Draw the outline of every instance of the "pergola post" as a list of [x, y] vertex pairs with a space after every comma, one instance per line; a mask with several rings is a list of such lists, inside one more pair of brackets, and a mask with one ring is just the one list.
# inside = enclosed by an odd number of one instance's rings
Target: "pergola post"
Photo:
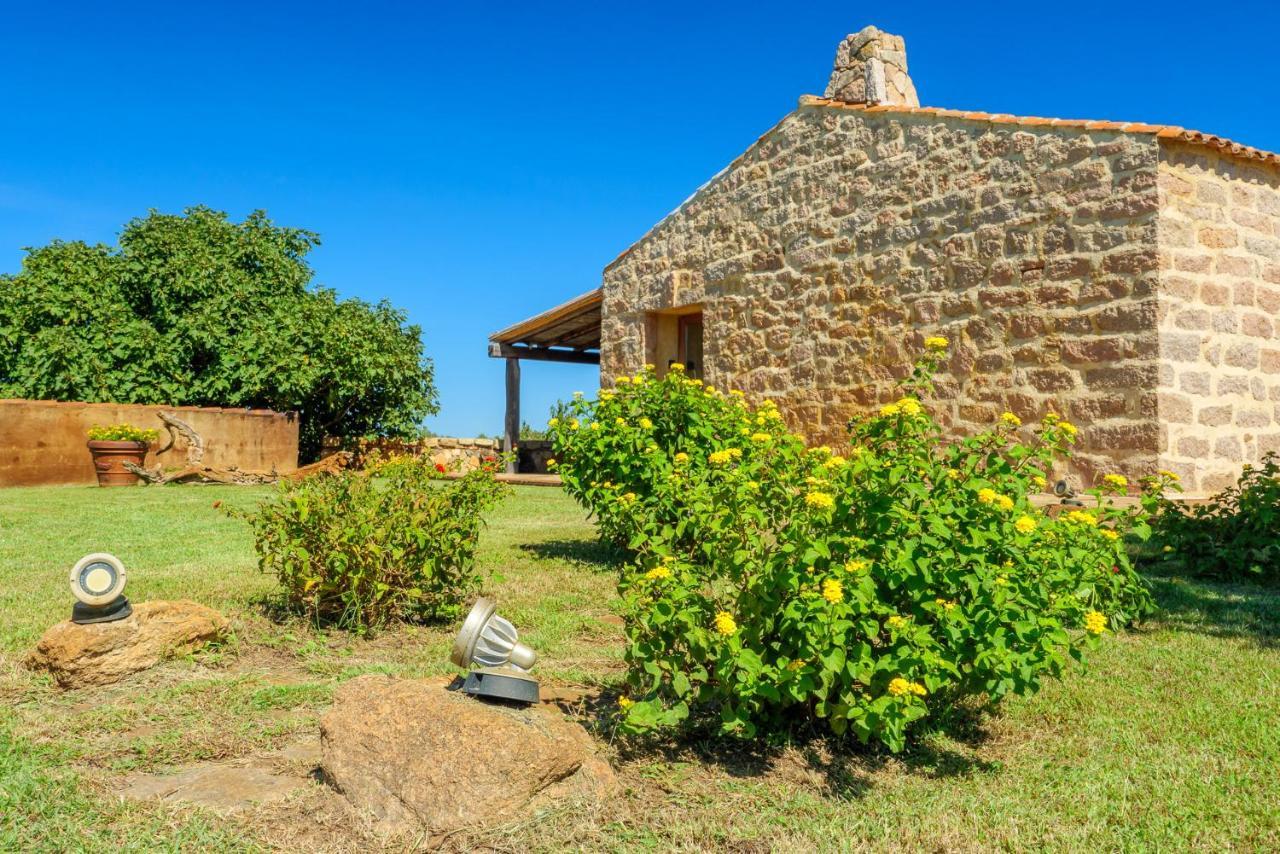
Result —
[[505, 382], [506, 390], [506, 403], [503, 450], [507, 456], [506, 471], [512, 474], [517, 473], [518, 463], [515, 452], [518, 445], [520, 426], [520, 359], [509, 356], [506, 360]]

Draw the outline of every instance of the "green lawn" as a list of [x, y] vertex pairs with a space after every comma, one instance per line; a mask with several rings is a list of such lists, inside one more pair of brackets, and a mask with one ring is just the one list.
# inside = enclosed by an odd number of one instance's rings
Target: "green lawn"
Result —
[[[998, 715], [929, 735], [900, 758], [806, 746], [763, 752], [712, 744], [625, 750], [607, 745], [625, 786], [622, 796], [602, 806], [541, 814], [508, 828], [446, 840], [451, 848], [725, 850], [993, 849], [1280, 849], [1280, 596], [1273, 592], [1161, 576], [1152, 580], [1164, 613], [1140, 632], [1112, 638], [1088, 664], [1033, 698], [1008, 702]], [[451, 627], [404, 627], [365, 641], [267, 617], [274, 581], [257, 573], [245, 525], [212, 507], [214, 500], [248, 507], [264, 493], [261, 489], [177, 487], [140, 489], [46, 488], [0, 490], [0, 850], [350, 850], [405, 846], [376, 840], [342, 810], [338, 797], [314, 782], [284, 805], [265, 806], [231, 817], [170, 805], [123, 803], [115, 794], [129, 774], [258, 755], [312, 736], [337, 682], [374, 670], [413, 677], [446, 673]], [[545, 684], [610, 688], [621, 671], [622, 634], [615, 618], [610, 558], [573, 502], [554, 490], [522, 487], [493, 515], [479, 551], [487, 588], [544, 657], [538, 668]], [[159, 667], [110, 688], [63, 693], [21, 668], [22, 657], [47, 626], [70, 613], [66, 574], [74, 560], [92, 550], [112, 550], [129, 565], [131, 599], [190, 598], [223, 610], [233, 619], [237, 638], [223, 647]]]

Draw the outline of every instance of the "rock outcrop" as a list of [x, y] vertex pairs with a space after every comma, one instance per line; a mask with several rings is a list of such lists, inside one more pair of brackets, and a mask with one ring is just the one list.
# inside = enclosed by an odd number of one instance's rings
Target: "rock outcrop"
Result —
[[443, 834], [469, 827], [479, 827], [517, 818], [539, 805], [562, 799], [598, 799], [613, 791], [617, 781], [609, 765], [597, 755], [594, 742], [583, 728], [549, 706], [517, 707], [489, 704], [429, 682], [372, 675], [352, 679], [338, 690], [333, 707], [321, 720], [322, 767], [327, 778], [357, 808], [369, 813], [382, 832]]
[[224, 636], [228, 628], [227, 620], [219, 613], [202, 605], [185, 600], [144, 602], [133, 605], [133, 613], [125, 619], [113, 622], [81, 625], [68, 620], [55, 625], [46, 632], [25, 662], [30, 669], [49, 672], [62, 688], [73, 688], [111, 684], [128, 675], [153, 666], [166, 658], [187, 653]]

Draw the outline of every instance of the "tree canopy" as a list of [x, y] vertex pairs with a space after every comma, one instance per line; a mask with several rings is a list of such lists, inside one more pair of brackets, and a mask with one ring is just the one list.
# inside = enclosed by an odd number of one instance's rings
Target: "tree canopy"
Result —
[[0, 397], [154, 404], [263, 407], [299, 413], [301, 450], [305, 459], [315, 456], [324, 437], [413, 437], [424, 417], [438, 410], [432, 363], [424, 356], [420, 329], [389, 303], [337, 298], [335, 291], [314, 285], [306, 256], [320, 241], [312, 231], [277, 226], [260, 210], [238, 223], [207, 207], [193, 207], [176, 216], [153, 211], [126, 224], [116, 247], [60, 240], [39, 248], [27, 248], [20, 273], [0, 275]]

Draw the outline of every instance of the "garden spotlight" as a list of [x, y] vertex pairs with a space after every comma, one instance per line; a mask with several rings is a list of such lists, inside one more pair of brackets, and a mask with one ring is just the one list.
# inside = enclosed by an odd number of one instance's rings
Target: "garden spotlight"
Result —
[[71, 570], [69, 578], [71, 590], [77, 601], [73, 607], [72, 622], [81, 624], [102, 623], [124, 619], [132, 613], [131, 605], [122, 594], [126, 583], [126, 571], [122, 562], [113, 555], [105, 553], [92, 553], [80, 559]]
[[1054, 485], [1053, 489], [1054, 495], [1062, 499], [1061, 503], [1064, 505], [1083, 506], [1083, 502], [1077, 499], [1075, 488], [1064, 478], [1057, 481]]
[[457, 636], [451, 655], [451, 662], [463, 669], [475, 664], [478, 669], [470, 671], [462, 687], [462, 692], [475, 696], [532, 704], [540, 699], [538, 684], [527, 672], [537, 660], [537, 654], [527, 646], [518, 642], [518, 633], [510, 622], [496, 614], [496, 603], [481, 597], [473, 607]]

